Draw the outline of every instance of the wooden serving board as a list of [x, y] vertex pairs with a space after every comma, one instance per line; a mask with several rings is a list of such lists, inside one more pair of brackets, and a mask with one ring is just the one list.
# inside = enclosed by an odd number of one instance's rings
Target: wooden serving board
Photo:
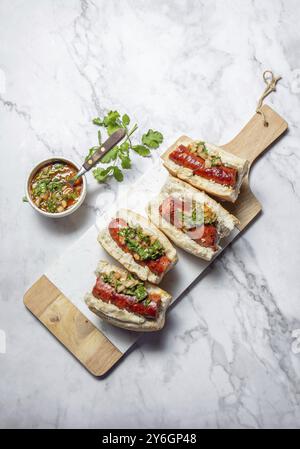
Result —
[[[107, 373], [121, 358], [126, 353], [119, 349], [99, 330], [85, 316], [44, 274], [29, 289], [24, 296], [24, 304], [69, 351], [95, 376], [101, 376]], [[265, 128], [261, 115], [255, 114], [252, 118], [235, 138], [222, 147], [226, 150], [250, 161], [250, 165], [273, 143], [287, 130], [288, 125], [275, 111], [266, 105], [262, 107], [269, 125]], [[225, 207], [229, 210], [240, 220], [239, 231], [243, 230], [261, 211], [261, 205], [251, 191], [249, 184], [249, 177], [247, 176], [243, 183], [239, 197], [235, 204], [224, 203]]]

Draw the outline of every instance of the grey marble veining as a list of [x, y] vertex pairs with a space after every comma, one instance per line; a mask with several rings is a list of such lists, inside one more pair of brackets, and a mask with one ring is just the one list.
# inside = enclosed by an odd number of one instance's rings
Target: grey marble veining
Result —
[[[240, 427], [244, 428], [300, 427], [300, 354], [293, 350], [292, 332], [300, 327], [299, 231], [300, 173], [299, 151], [300, 83], [300, 5], [297, 0], [231, 1], [156, 0], [82, 1], [53, 0], [37, 1], [3, 0], [0, 5], [0, 145], [4, 166], [0, 195], [1, 279], [0, 330], [6, 333], [6, 354], [0, 353], [0, 427]], [[37, 216], [22, 200], [26, 175], [34, 162], [54, 154], [81, 160], [88, 148], [96, 143], [96, 133], [90, 119], [112, 107], [127, 112], [145, 129], [149, 126], [163, 130], [166, 147], [182, 133], [221, 144], [229, 141], [251, 117], [263, 88], [262, 71], [269, 68], [283, 76], [276, 93], [266, 101], [289, 122], [289, 132], [258, 161], [252, 169], [251, 184], [253, 191], [263, 206], [263, 214], [213, 265], [205, 277], [182, 298], [169, 316], [165, 330], [155, 335], [146, 335], [118, 367], [102, 380], [94, 379], [23, 307], [22, 296], [27, 287], [71, 244], [92, 224], [108, 202], [114, 201], [121, 186], [113, 182], [99, 187], [89, 176], [89, 192], [84, 206], [75, 215], [60, 221], [50, 221]], [[135, 157], [134, 168], [126, 174], [126, 185], [137, 179], [160, 155], [154, 152], [151, 161]]]

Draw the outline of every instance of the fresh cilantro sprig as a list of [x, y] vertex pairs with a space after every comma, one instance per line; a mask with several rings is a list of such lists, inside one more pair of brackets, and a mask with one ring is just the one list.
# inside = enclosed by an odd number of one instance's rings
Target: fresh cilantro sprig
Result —
[[109, 136], [122, 127], [125, 130], [126, 134], [125, 140], [119, 145], [111, 149], [101, 160], [101, 164], [111, 164], [106, 167], [100, 166], [93, 170], [93, 175], [98, 182], [105, 182], [111, 175], [119, 182], [123, 181], [124, 177], [123, 170], [131, 169], [132, 163], [130, 155], [132, 151], [143, 157], [148, 157], [152, 149], [157, 149], [163, 141], [163, 136], [160, 132], [150, 129], [143, 135], [140, 143], [134, 142], [132, 138], [133, 134], [137, 131], [139, 125], [135, 124], [130, 128], [130, 117], [126, 114], [122, 115], [122, 117], [118, 111], [111, 111], [102, 118], [98, 117], [93, 119], [93, 123], [99, 127], [98, 134], [98, 145], [90, 148], [87, 158], [100, 148], [102, 144], [102, 137], [101, 128], [105, 130]]

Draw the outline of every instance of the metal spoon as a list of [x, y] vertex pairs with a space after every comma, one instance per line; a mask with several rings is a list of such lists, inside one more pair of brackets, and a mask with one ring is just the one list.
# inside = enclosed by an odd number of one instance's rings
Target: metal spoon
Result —
[[73, 186], [76, 180], [96, 165], [101, 160], [103, 156], [115, 146], [125, 137], [126, 133], [124, 129], [121, 128], [116, 131], [103, 143], [101, 147], [92, 154], [85, 162], [74, 178], [68, 181]]

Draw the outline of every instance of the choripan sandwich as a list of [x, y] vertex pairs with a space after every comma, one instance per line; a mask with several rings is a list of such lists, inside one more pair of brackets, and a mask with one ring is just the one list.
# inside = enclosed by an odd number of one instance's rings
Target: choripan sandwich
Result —
[[239, 221], [218, 203], [203, 192], [199, 191], [188, 184], [175, 178], [170, 176], [157, 198], [148, 204], [147, 211], [150, 220], [158, 227], [178, 246], [190, 253], [209, 262], [220, 249], [219, 240], [223, 237], [227, 236], [239, 222]]
[[171, 301], [171, 296], [167, 293], [158, 287], [142, 281], [132, 274], [125, 270], [111, 264], [105, 261], [100, 261], [96, 270], [96, 282], [92, 292], [86, 295], [85, 301], [90, 310], [112, 325], [131, 330], [140, 331], [155, 331], [160, 329], [164, 326], [165, 320], [165, 313]]
[[142, 280], [158, 284], [166, 273], [174, 266], [177, 261], [177, 255], [175, 249], [165, 235], [144, 217], [130, 210], [125, 209], [121, 209], [104, 229], [101, 230], [98, 237], [98, 241], [108, 253], [122, 264], [126, 269], [135, 274]]
[[171, 174], [187, 182], [197, 188], [224, 200], [235, 202], [238, 196], [243, 179], [248, 170], [248, 161], [240, 158], [226, 151], [221, 148], [206, 142], [192, 140], [187, 137], [183, 137], [177, 143], [164, 153], [162, 157], [164, 165]]

